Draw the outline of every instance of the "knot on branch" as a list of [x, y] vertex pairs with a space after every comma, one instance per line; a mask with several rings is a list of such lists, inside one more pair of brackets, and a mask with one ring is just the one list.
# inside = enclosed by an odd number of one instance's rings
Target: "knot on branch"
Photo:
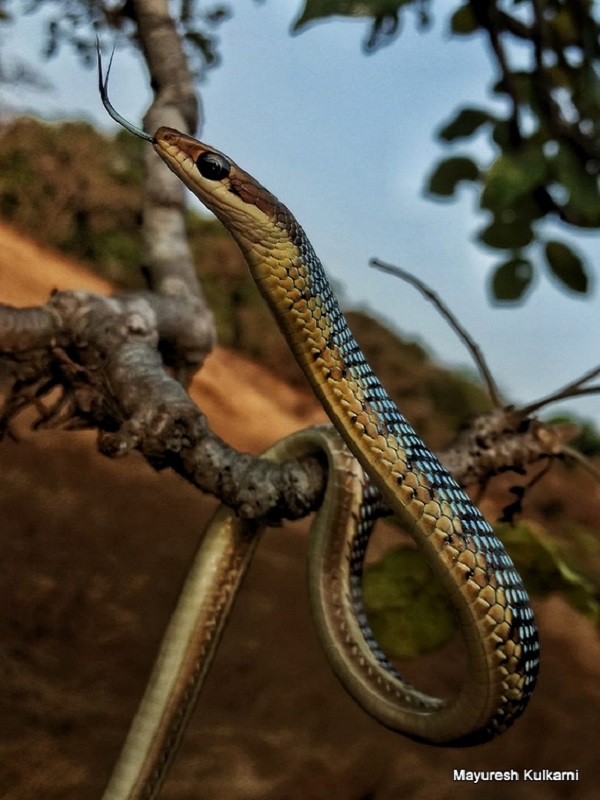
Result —
[[104, 297], [86, 292], [70, 291], [55, 293], [47, 305], [49, 311], [54, 317], [54, 328], [62, 334], [58, 338], [59, 346], [66, 350], [78, 352], [78, 359], [90, 369], [98, 368], [125, 347], [141, 345], [151, 348], [156, 348], [159, 338], [156, 315], [150, 305], [141, 296]]
[[217, 496], [227, 505], [234, 509], [237, 515], [246, 519], [259, 519], [269, 524], [279, 524], [282, 519], [298, 519], [315, 510], [320, 506], [325, 488], [326, 467], [316, 456], [279, 463], [236, 451], [214, 436], [204, 440], [201, 445], [182, 454], [181, 469], [197, 485], [206, 491]]
[[[0, 413], [0, 436], [15, 416], [29, 406], [38, 412], [34, 427], [95, 428], [98, 432], [98, 449], [113, 459], [137, 449], [156, 470], [170, 467], [199, 488], [213, 494], [245, 518], [277, 524], [284, 518], [296, 519], [319, 507], [325, 486], [325, 468], [315, 457], [281, 464], [237, 452], [210, 432], [205, 418], [180, 383], [166, 368], [162, 357], [164, 341], [181, 342], [182, 316], [190, 352], [202, 361], [206, 353], [194, 332], [199, 327], [184, 324], [196, 306], [194, 302], [173, 308], [178, 301], [145, 292], [107, 298], [89, 292], [56, 292], [43, 309], [20, 309], [0, 306], [0, 363], [4, 403]], [[187, 355], [188, 364], [195, 359]]]
[[440, 456], [440, 460], [462, 486], [477, 484], [483, 487], [492, 476], [508, 471], [523, 474], [527, 467], [541, 460], [562, 457], [566, 443], [578, 433], [576, 425], [547, 423], [526, 414], [523, 410], [509, 406], [475, 417], [468, 426]]
[[[96, 427], [100, 432], [99, 444], [102, 451], [112, 455], [121, 455], [134, 448], [146, 449], [149, 457], [156, 459], [160, 453], [181, 451], [184, 442], [195, 440], [198, 424], [204, 420], [179, 383], [166, 373], [158, 349], [160, 338], [160, 319], [146, 295], [136, 294], [108, 298], [85, 292], [56, 292], [43, 309], [0, 308], [0, 350], [3, 354], [3, 372], [11, 376], [1, 417], [5, 425], [25, 407], [34, 405], [40, 413], [35, 427]], [[49, 406], [44, 405], [44, 400], [57, 389], [59, 397]]]

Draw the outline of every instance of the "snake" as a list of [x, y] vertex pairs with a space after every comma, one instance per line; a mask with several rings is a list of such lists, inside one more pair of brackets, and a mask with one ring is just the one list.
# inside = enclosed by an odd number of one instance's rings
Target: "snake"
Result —
[[[257, 286], [266, 301], [291, 350], [332, 424], [300, 431], [275, 444], [264, 456], [278, 462], [319, 454], [327, 463], [327, 483], [323, 502], [312, 524], [309, 546], [309, 594], [317, 630], [334, 672], [354, 699], [381, 724], [421, 743], [459, 747], [484, 743], [506, 730], [524, 712], [535, 685], [539, 667], [539, 638], [528, 594], [510, 557], [482, 514], [417, 434], [388, 395], [353, 337], [324, 269], [301, 225], [284, 204], [223, 152], [171, 127], [161, 127], [152, 135], [130, 123], [114, 109], [107, 94], [110, 63], [104, 77], [98, 49], [100, 95], [108, 114], [128, 131], [150, 143], [163, 162], [224, 225], [238, 245]], [[208, 526], [167, 629], [147, 687], [103, 800], [150, 800], [157, 796], [193, 709], [260, 536], [260, 523], [238, 518], [232, 509], [222, 507]], [[383, 506], [391, 510], [411, 534], [453, 607], [466, 651], [466, 677], [455, 697], [444, 699], [424, 693], [406, 681], [380, 649], [364, 613], [361, 590], [362, 564], [373, 524]]]

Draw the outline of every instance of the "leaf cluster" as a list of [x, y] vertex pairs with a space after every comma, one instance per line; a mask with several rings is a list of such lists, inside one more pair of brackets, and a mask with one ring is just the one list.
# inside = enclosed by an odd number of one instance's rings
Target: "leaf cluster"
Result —
[[406, 6], [417, 11], [417, 19], [420, 26], [424, 28], [429, 24], [430, 18], [428, 10], [431, 0], [364, 0], [305, 0], [303, 8], [299, 16], [294, 23], [293, 30], [299, 31], [306, 26], [333, 16], [337, 16], [372, 19], [371, 27], [364, 41], [364, 50], [368, 53], [375, 51], [384, 44], [388, 44], [397, 36], [401, 29], [402, 14]]
[[[377, 639], [386, 653], [392, 658], [410, 659], [439, 648], [454, 636], [456, 625], [439, 582], [431, 579], [431, 573], [421, 553], [408, 546], [402, 545], [392, 550], [378, 562], [366, 569], [363, 581], [363, 592], [369, 622]], [[498, 524], [495, 529], [510, 555], [530, 594], [537, 598], [559, 593], [566, 602], [596, 625], [600, 625], [599, 579], [569, 555], [566, 548], [534, 522], [528, 521], [518, 525]], [[591, 541], [594, 558], [598, 555], [598, 539], [583, 530], [572, 530], [569, 535], [577, 549], [589, 551]]]
[[[588, 0], [551, 0], [541, 3], [530, 0], [499, 0], [483, 3], [476, 0], [463, 0], [450, 17], [451, 34], [461, 37], [482, 36], [487, 43], [497, 73], [492, 91], [498, 102], [494, 108], [463, 107], [437, 132], [441, 141], [450, 145], [485, 134], [492, 159], [483, 160], [476, 142], [471, 152], [458, 152], [438, 163], [428, 178], [427, 191], [438, 198], [453, 198], [464, 181], [477, 188], [480, 209], [488, 219], [477, 235], [481, 244], [503, 253], [490, 281], [493, 296], [500, 301], [520, 301], [533, 283], [536, 269], [542, 266], [559, 286], [580, 296], [589, 289], [589, 271], [582, 257], [564, 239], [547, 236], [548, 223], [564, 223], [568, 228], [590, 230], [600, 228], [600, 29], [594, 4]], [[294, 29], [335, 16], [373, 20], [364, 48], [370, 52], [399, 33], [403, 15], [410, 7], [424, 27], [430, 20], [431, 0], [306, 0]]]
[[[589, 288], [589, 272], [582, 257], [564, 240], [546, 236], [544, 222], [560, 222], [578, 230], [600, 228], [600, 94], [598, 26], [591, 3], [554, 1], [543, 4], [520, 2], [485, 4], [466, 2], [456, 10], [451, 20], [452, 32], [463, 37], [479, 32], [487, 37], [500, 74], [492, 90], [508, 111], [463, 107], [437, 132], [441, 141], [452, 144], [486, 132], [494, 157], [485, 165], [473, 154], [460, 153], [439, 162], [428, 180], [428, 191], [439, 197], [454, 196], [460, 183], [467, 180], [478, 188], [480, 208], [489, 218], [477, 237], [485, 246], [504, 252], [504, 258], [496, 265], [491, 284], [493, 296], [500, 301], [519, 301], [530, 287], [540, 263], [557, 283], [572, 293], [584, 294]], [[517, 68], [510, 65], [517, 44], [528, 49], [531, 66]]]

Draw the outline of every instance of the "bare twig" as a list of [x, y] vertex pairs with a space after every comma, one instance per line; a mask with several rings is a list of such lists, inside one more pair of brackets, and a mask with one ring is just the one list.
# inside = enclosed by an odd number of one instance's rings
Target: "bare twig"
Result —
[[491, 400], [495, 407], [501, 406], [503, 402], [499, 390], [480, 348], [452, 312], [435, 292], [416, 276], [397, 266], [386, 263], [376, 259], [371, 259], [370, 265], [380, 270], [394, 275], [409, 283], [419, 290], [421, 294], [431, 301], [465, 345], [471, 354], [486, 386]]
[[[439, 454], [441, 461], [462, 486], [477, 484], [483, 492], [492, 476], [511, 470], [523, 474], [527, 467], [542, 460], [550, 461], [560, 457], [574, 458], [575, 449], [567, 447], [567, 442], [579, 433], [579, 425], [564, 423], [546, 423], [535, 418], [534, 413], [551, 403], [581, 395], [600, 392], [600, 386], [586, 384], [600, 373], [600, 367], [594, 368], [581, 377], [540, 400], [523, 407], [502, 404], [499, 391], [483, 354], [473, 339], [438, 295], [420, 279], [404, 269], [372, 258], [370, 265], [398, 277], [412, 285], [431, 301], [468, 349], [486, 385], [495, 409], [472, 419], [451, 445]], [[600, 473], [580, 454], [576, 461], [585, 465], [587, 470], [600, 478]]]
[[522, 408], [523, 414], [530, 415], [538, 411], [545, 406], [559, 401], [577, 396], [600, 393], [600, 385], [583, 386], [585, 383], [600, 375], [600, 366], [593, 368], [579, 378], [569, 383], [552, 393]]

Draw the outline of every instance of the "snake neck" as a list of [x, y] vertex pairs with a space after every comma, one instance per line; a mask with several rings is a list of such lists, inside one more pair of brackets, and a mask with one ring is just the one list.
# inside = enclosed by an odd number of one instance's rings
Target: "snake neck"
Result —
[[[448, 500], [455, 501], [458, 493], [462, 501], [467, 498], [417, 435], [391, 399], [370, 366], [351, 332], [322, 265], [303, 229], [287, 209], [280, 205], [277, 219], [267, 240], [261, 236], [261, 246], [236, 235], [258, 286], [304, 373], [334, 424], [365, 469], [373, 471], [373, 454], [381, 453], [378, 462], [380, 477], [376, 480], [385, 496], [396, 498], [398, 484], [407, 482], [408, 488], [424, 503], [439, 495], [452, 494]], [[416, 470], [423, 476], [418, 483], [410, 476]], [[369, 440], [369, 454], [363, 453], [363, 442]]]

